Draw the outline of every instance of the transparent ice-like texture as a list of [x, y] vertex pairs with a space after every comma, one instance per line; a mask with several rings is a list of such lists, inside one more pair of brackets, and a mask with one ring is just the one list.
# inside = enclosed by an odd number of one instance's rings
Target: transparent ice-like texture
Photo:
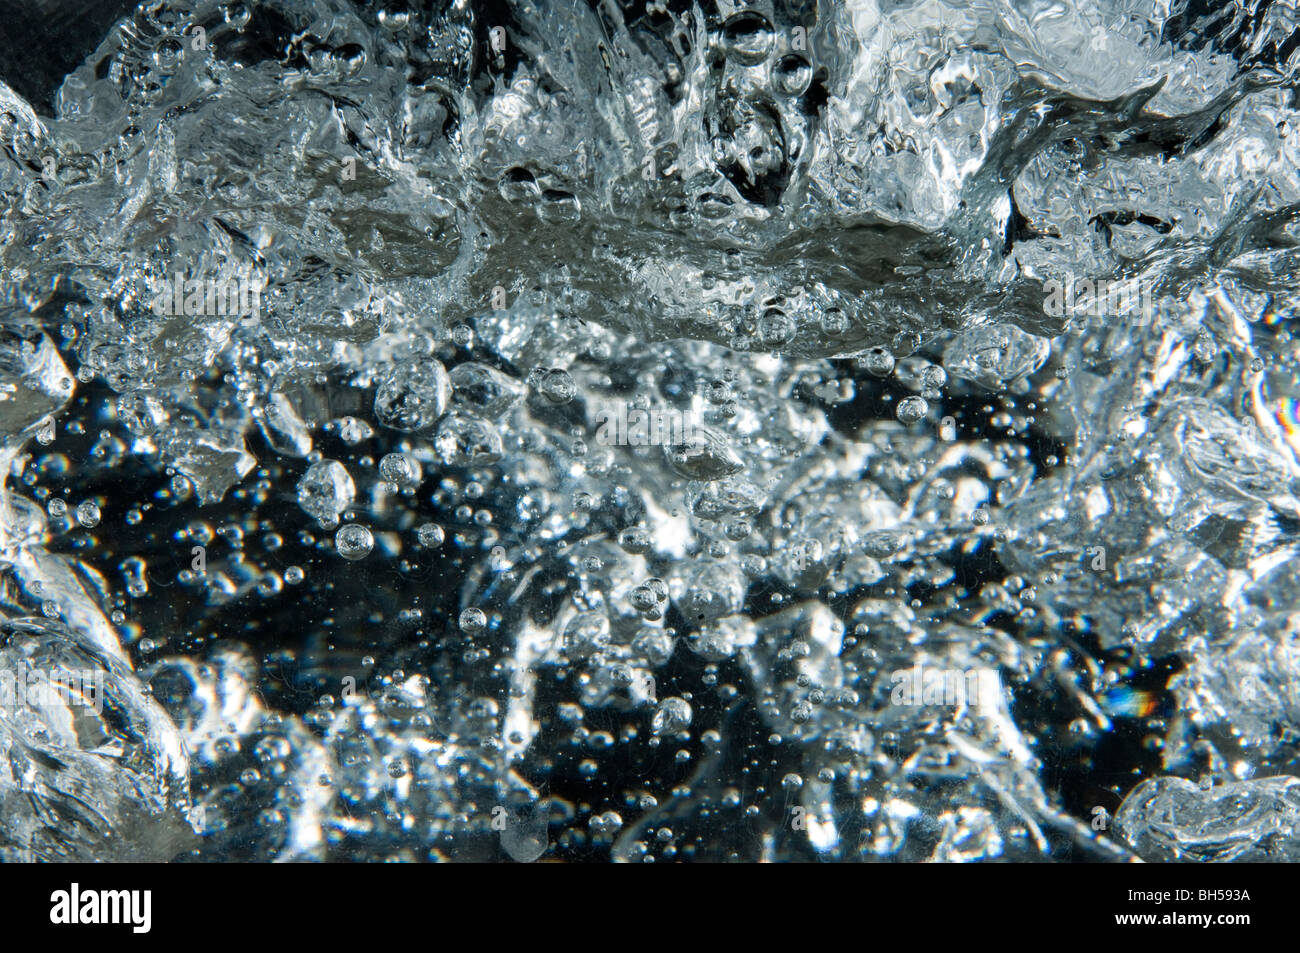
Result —
[[1287, 4], [1120, 0], [571, 3], [254, 0], [105, 4], [97, 22], [41, 0], [28, 48], [0, 52], [0, 579], [0, 667], [15, 676], [62, 665], [103, 673], [104, 713], [69, 695], [0, 710], [0, 849], [5, 859], [584, 860], [1230, 860], [1294, 854], [1300, 617], [1300, 391], [1294, 330], [1300, 195], [1296, 12]]

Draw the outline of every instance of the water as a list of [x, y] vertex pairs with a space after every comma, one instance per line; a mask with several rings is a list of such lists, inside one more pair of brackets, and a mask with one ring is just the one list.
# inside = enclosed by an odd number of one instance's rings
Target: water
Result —
[[1296, 821], [1300, 593], [1293, 568], [1300, 536], [1300, 351], [1292, 333], [1300, 188], [1294, 11], [1262, 3], [708, 3], [143, 2], [76, 19], [43, 0], [24, 49], [1, 54], [0, 127], [0, 431], [7, 475], [0, 531], [0, 674], [64, 687], [0, 698], [0, 859], [591, 860], [1286, 860]]

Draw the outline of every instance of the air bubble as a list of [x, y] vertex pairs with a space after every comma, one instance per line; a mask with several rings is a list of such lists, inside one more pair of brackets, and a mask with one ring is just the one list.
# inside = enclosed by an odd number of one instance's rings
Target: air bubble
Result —
[[730, 17], [723, 26], [723, 48], [728, 58], [747, 66], [757, 65], [765, 60], [773, 47], [774, 39], [774, 31], [771, 22], [763, 15], [753, 11], [745, 11]]
[[905, 424], [913, 424], [923, 419], [928, 412], [929, 408], [928, 402], [923, 398], [918, 396], [910, 396], [900, 401], [896, 409], [896, 416], [899, 421]]
[[335, 536], [335, 544], [337, 552], [346, 559], [353, 561], [362, 559], [370, 554], [374, 546], [374, 538], [370, 529], [364, 525], [356, 524], [348, 524], [340, 527]]
[[812, 79], [812, 67], [805, 58], [797, 54], [790, 54], [781, 58], [772, 68], [772, 82], [777, 91], [785, 96], [798, 96], [807, 91]]
[[93, 501], [87, 500], [79, 504], [76, 510], [76, 519], [80, 526], [87, 529], [96, 527], [100, 523], [101, 517], [100, 507]]
[[440, 547], [445, 539], [445, 533], [442, 527], [435, 523], [424, 523], [417, 529], [417, 537], [420, 544], [426, 548], [431, 549]]

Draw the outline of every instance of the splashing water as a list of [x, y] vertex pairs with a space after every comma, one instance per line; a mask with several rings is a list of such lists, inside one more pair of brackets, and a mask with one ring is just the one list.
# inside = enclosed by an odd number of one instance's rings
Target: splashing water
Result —
[[71, 23], [44, 0], [47, 17], [0, 65], [0, 430], [6, 477], [0, 509], [0, 859], [716, 860], [1285, 859], [1296, 828], [1300, 681], [1300, 455], [1295, 304], [1300, 193], [1295, 12], [1283, 4], [1126, 2], [546, 2], [405, 4], [404, 0], [145, 0]]

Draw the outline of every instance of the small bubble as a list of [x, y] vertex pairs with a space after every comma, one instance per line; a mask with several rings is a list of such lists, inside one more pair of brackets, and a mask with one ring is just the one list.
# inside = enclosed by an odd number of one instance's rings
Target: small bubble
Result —
[[759, 339], [766, 348], [777, 348], [789, 342], [794, 336], [796, 329], [794, 320], [784, 312], [778, 309], [770, 309], [759, 319], [758, 330]]
[[858, 359], [858, 364], [874, 376], [881, 378], [888, 377], [893, 371], [896, 363], [894, 356], [888, 349], [881, 347], [873, 347]]
[[400, 489], [414, 489], [418, 487], [422, 479], [422, 474], [419, 462], [412, 457], [402, 453], [388, 453], [379, 461], [379, 471], [382, 478], [388, 483], [396, 486]]
[[728, 58], [747, 66], [759, 65], [766, 59], [773, 47], [775, 36], [771, 21], [756, 11], [744, 11], [731, 16], [723, 25], [723, 49]]
[[928, 402], [923, 398], [918, 396], [910, 396], [900, 401], [895, 411], [897, 419], [904, 424], [913, 424], [923, 419], [928, 412], [929, 408]]
[[512, 167], [505, 172], [498, 182], [498, 191], [503, 199], [514, 202], [531, 201], [540, 197], [541, 191], [532, 172], [520, 167]]
[[369, 528], [360, 524], [351, 523], [343, 526], [338, 530], [335, 536], [335, 546], [340, 556], [352, 561], [363, 559], [374, 549], [374, 537]]
[[544, 372], [538, 384], [539, 389], [546, 399], [555, 404], [564, 404], [569, 402], [576, 396], [577, 386], [572, 376], [566, 371], [562, 369], [551, 369]]
[[931, 364], [924, 369], [921, 374], [921, 380], [923, 387], [930, 391], [937, 391], [943, 387], [947, 382], [948, 376], [944, 368], [934, 364]]
[[633, 555], [642, 555], [649, 551], [653, 541], [650, 532], [643, 527], [628, 527], [619, 532], [618, 539], [619, 546], [626, 552]]
[[778, 92], [787, 96], [800, 96], [809, 88], [813, 73], [811, 65], [802, 55], [792, 53], [781, 58], [772, 69], [772, 82]]
[[731, 384], [727, 381], [719, 379], [710, 382], [705, 388], [705, 395], [706, 399], [713, 403], [718, 404], [725, 403], [733, 397], [733, 390]]
[[377, 15], [378, 22], [385, 29], [394, 33], [399, 32], [406, 28], [410, 22], [411, 16], [410, 11], [399, 5], [394, 9], [381, 9]]
[[482, 633], [487, 627], [487, 615], [480, 609], [476, 607], [470, 607], [461, 612], [459, 618], [459, 626], [462, 632], [471, 635]]
[[690, 725], [692, 718], [692, 709], [689, 703], [680, 697], [670, 697], [664, 699], [659, 705], [652, 718], [651, 725], [652, 731], [656, 736], [677, 733], [684, 730]]
[[430, 522], [420, 526], [417, 531], [417, 537], [420, 544], [425, 547], [431, 549], [440, 547], [445, 540], [445, 532], [439, 524]]

